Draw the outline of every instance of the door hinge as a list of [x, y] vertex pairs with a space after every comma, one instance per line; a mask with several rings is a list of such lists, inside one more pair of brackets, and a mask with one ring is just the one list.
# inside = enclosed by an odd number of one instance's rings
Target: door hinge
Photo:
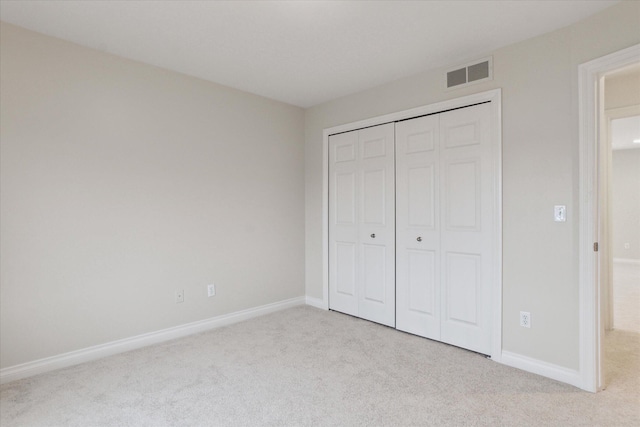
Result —
[[593, 247], [594, 252], [598, 252], [598, 242], [594, 242]]

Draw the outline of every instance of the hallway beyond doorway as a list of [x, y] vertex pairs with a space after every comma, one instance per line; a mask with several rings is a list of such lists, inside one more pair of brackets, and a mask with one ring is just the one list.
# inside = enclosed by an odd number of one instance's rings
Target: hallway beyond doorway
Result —
[[640, 263], [622, 262], [614, 260], [613, 264], [614, 312], [614, 330], [632, 331], [640, 334]]

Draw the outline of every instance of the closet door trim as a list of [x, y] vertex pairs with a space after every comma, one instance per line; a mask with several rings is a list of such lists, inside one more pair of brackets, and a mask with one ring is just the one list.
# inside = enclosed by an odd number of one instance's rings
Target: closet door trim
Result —
[[493, 360], [500, 362], [502, 350], [502, 180], [501, 89], [492, 90], [428, 105], [329, 128], [323, 129], [323, 170], [322, 193], [322, 276], [323, 296], [321, 301], [307, 296], [308, 303], [329, 310], [329, 240], [328, 236], [329, 218], [328, 204], [329, 200], [329, 136], [336, 134], [392, 122], [404, 120], [487, 102], [491, 102], [491, 138], [493, 142], [492, 160], [496, 171], [493, 184], [494, 192], [496, 196], [494, 210], [496, 217], [493, 233], [494, 237], [493, 253], [494, 257], [493, 275], [495, 279], [491, 292], [492, 332], [492, 350], [490, 355]]

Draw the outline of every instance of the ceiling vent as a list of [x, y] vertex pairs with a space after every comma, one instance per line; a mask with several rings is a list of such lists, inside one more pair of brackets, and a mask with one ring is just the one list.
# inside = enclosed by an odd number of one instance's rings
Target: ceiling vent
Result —
[[492, 57], [488, 57], [480, 60], [474, 61], [470, 63], [450, 69], [446, 74], [446, 85], [447, 89], [456, 88], [483, 81], [492, 80], [493, 76], [493, 70]]

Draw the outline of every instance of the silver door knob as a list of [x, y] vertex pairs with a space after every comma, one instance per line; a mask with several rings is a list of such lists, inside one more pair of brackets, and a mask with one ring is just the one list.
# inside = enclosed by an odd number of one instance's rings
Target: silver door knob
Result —
[[373, 232], [370, 236], [371, 238], [375, 238], [376, 237], [374, 233]]
[[422, 240], [422, 239], [419, 235], [419, 238], [418, 236], [416, 240], [419, 242], [423, 241]]

